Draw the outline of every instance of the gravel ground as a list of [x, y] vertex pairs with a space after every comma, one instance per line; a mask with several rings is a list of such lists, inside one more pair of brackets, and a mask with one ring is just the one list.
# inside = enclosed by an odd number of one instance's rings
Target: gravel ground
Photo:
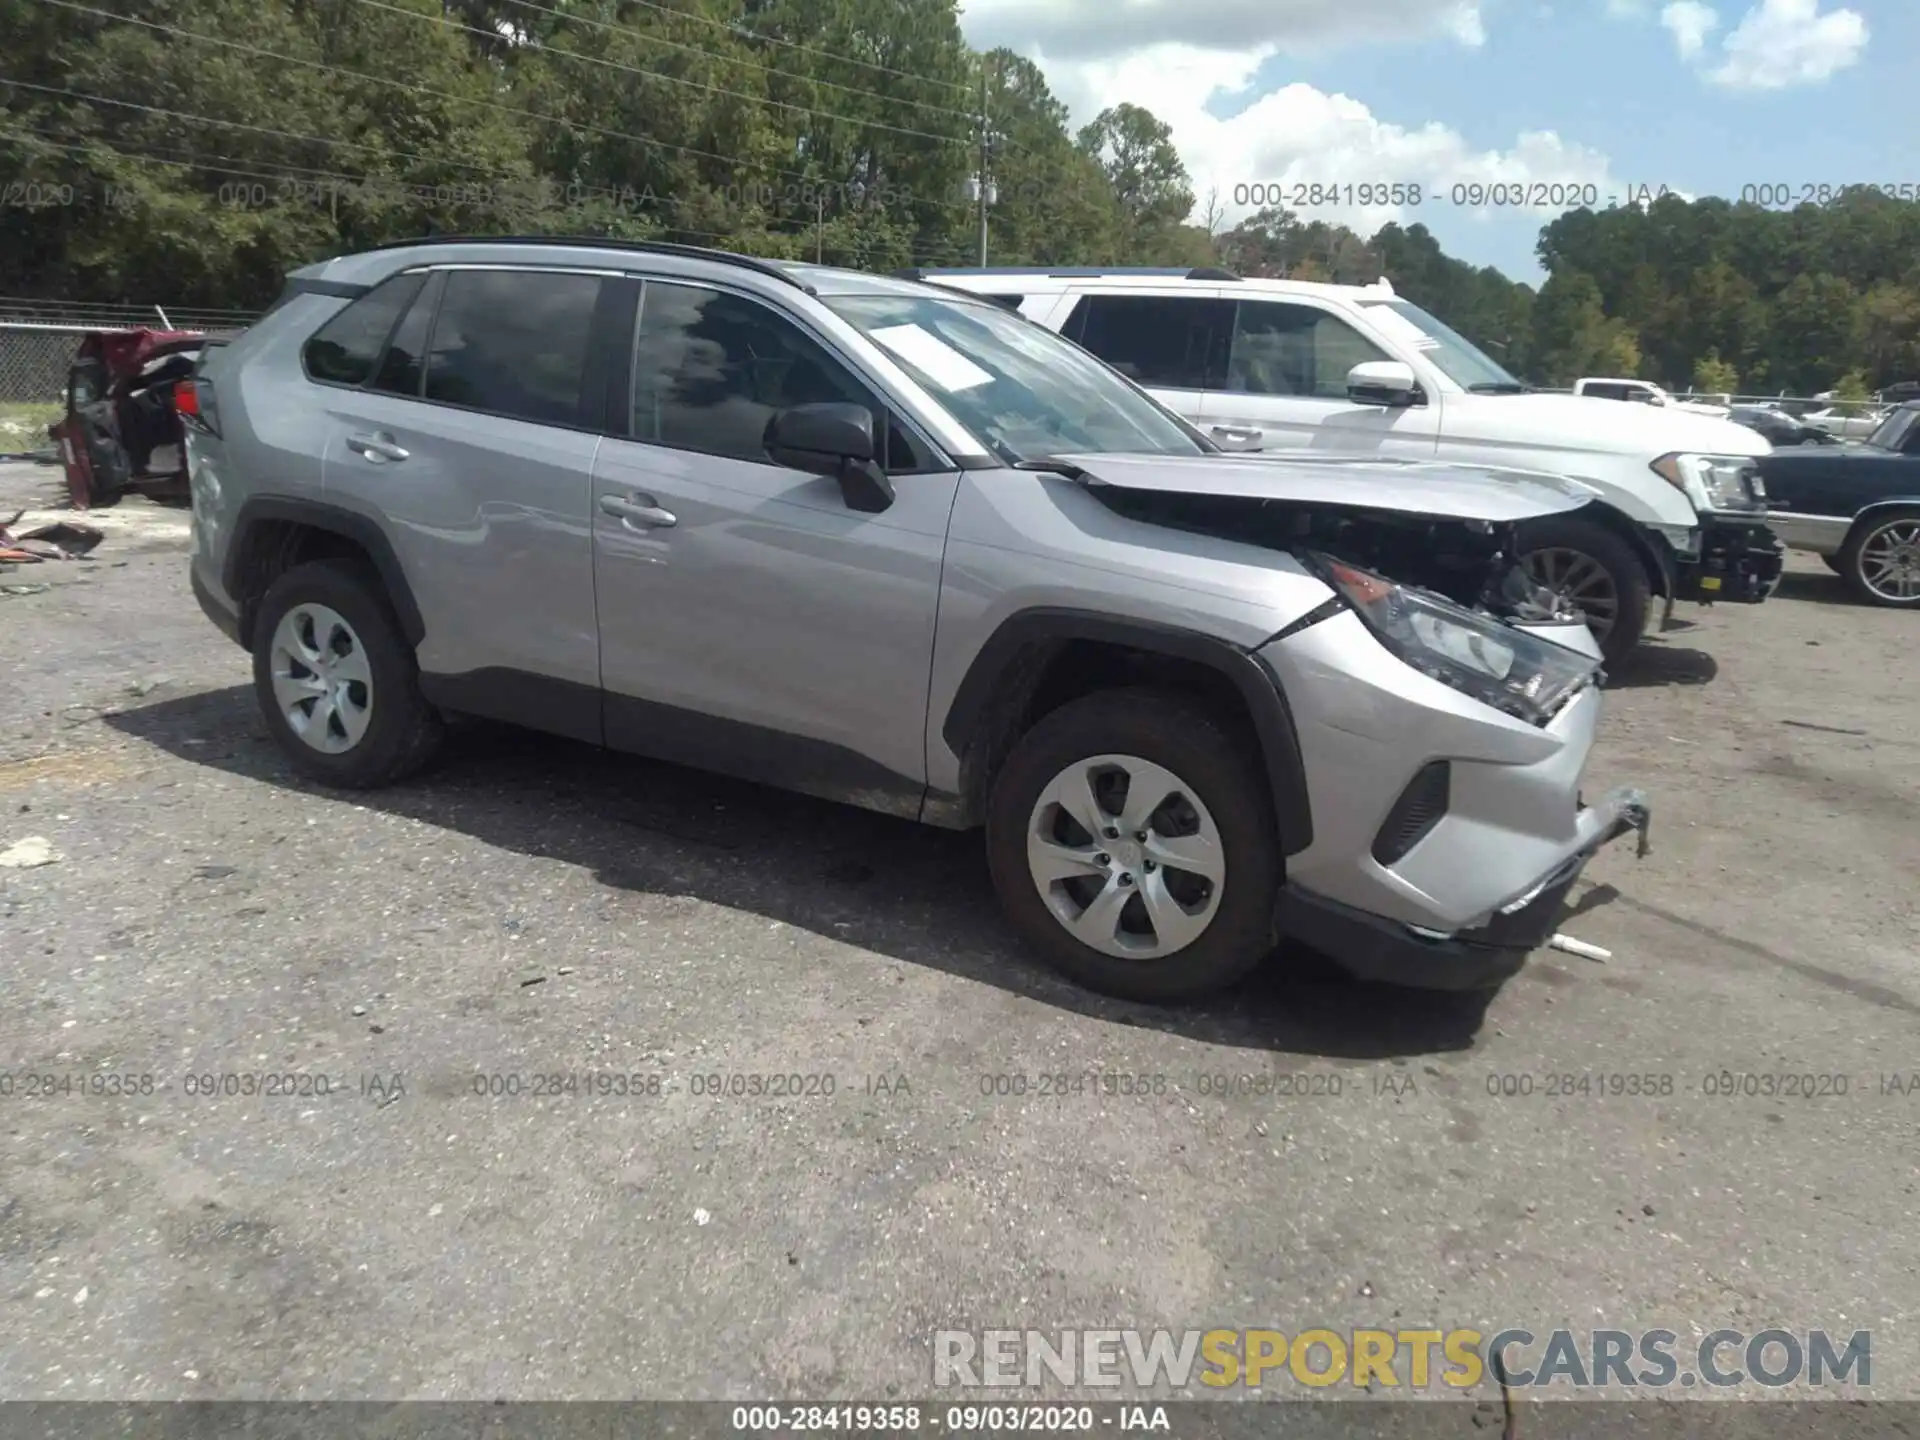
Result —
[[[1171, 1013], [1091, 999], [1034, 968], [999, 923], [977, 840], [487, 726], [465, 728], [435, 774], [391, 793], [341, 799], [294, 779], [256, 719], [246, 659], [201, 617], [187, 589], [183, 516], [133, 500], [97, 518], [110, 536], [90, 562], [20, 568], [0, 578], [0, 625], [0, 850], [39, 836], [51, 863], [0, 871], [0, 1131], [0, 1395], [9, 1398], [871, 1398], [928, 1394], [936, 1328], [1420, 1326], [1872, 1330], [1875, 1395], [1918, 1399], [1914, 1141], [1920, 1101], [1882, 1078], [1920, 1072], [1920, 726], [1914, 707], [1916, 617], [1853, 606], [1818, 562], [1798, 557], [1781, 595], [1761, 608], [1692, 609], [1615, 688], [1591, 784], [1640, 783], [1656, 806], [1649, 859], [1619, 844], [1593, 864], [1566, 929], [1614, 953], [1604, 964], [1544, 951], [1487, 1006], [1357, 985], [1277, 959], [1227, 1002]], [[1848, 1093], [1812, 1099], [1708, 1094], [1718, 1073], [1843, 1075]], [[324, 1076], [330, 1095], [188, 1095], [191, 1075]], [[588, 1071], [657, 1078], [661, 1094], [527, 1094], [537, 1074]], [[27, 1096], [27, 1074], [155, 1076], [152, 1094]], [[1657, 1076], [1665, 1096], [1546, 1095], [1553, 1074]], [[800, 1096], [693, 1095], [701, 1076], [808, 1076]], [[1140, 1076], [1144, 1095], [1034, 1094], [1048, 1073]], [[56, 494], [51, 471], [0, 465], [0, 514]], [[1303, 1076], [1296, 1094], [1219, 1093], [1211, 1075]]]

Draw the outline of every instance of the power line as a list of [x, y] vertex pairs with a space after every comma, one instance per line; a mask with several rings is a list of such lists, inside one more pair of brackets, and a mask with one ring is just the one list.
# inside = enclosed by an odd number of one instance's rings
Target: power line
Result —
[[[737, 158], [698, 148], [641, 136], [476, 98], [449, 94], [404, 81], [390, 79], [256, 47], [150, 21], [115, 14], [71, 0], [41, 0], [45, 3], [110, 21], [135, 25], [264, 58], [275, 59], [367, 83], [398, 89], [413, 95], [426, 95], [452, 103], [472, 105], [505, 113], [519, 119], [536, 119], [621, 140], [737, 165]], [[798, 171], [768, 167], [771, 173], [813, 184], [817, 178]], [[950, 207], [956, 203], [928, 197], [925, 203]]]
[[[728, 96], [822, 120], [838, 121], [842, 118], [808, 107], [706, 82], [670, 75], [663, 72], [629, 65], [576, 51], [560, 49], [543, 44], [537, 47], [540, 53], [561, 56], [657, 81], [694, 88], [708, 93]], [[497, 33], [444, 16], [438, 16], [389, 4], [382, 0], [358, 0], [369, 7], [436, 24], [445, 24], [472, 34], [497, 38]], [[966, 139], [874, 121], [850, 122], [903, 135], [929, 139], [945, 144], [968, 144]], [[723, 61], [727, 58], [690, 47], [677, 47], [711, 60]]]
[[441, 157], [433, 157], [332, 137], [310, 135], [187, 113], [73, 90], [1, 78], [0, 84], [100, 104], [111, 105], [169, 118], [309, 143], [367, 151], [390, 158], [410, 160], [429, 165], [448, 165], [480, 171], [498, 179], [499, 175], [471, 162]]
[[[14, 135], [52, 149], [89, 157], [95, 148], [122, 159], [153, 159], [182, 168], [259, 181], [294, 182], [313, 191], [315, 200], [330, 189], [346, 196], [359, 189], [390, 199], [403, 197], [422, 204], [437, 200], [496, 208], [518, 202], [541, 210], [567, 208], [552, 204], [556, 197], [609, 201], [618, 205], [636, 199], [631, 187], [586, 186], [575, 182], [562, 183], [543, 176], [497, 178], [500, 193], [479, 197], [462, 195], [463, 188], [478, 188], [478, 182], [436, 183], [412, 182], [389, 176], [356, 175], [284, 162], [266, 169], [247, 168], [252, 162], [226, 155], [199, 156], [174, 150], [125, 150], [92, 136], [86, 145], [63, 144], [49, 139], [40, 131], [14, 131]], [[630, 213], [674, 228], [677, 232], [723, 238], [736, 232], [714, 232], [684, 226], [670, 213], [635, 207]], [[775, 223], [807, 223], [803, 211], [799, 216], [774, 214]], [[679, 197], [658, 197], [678, 210], [687, 202]], [[728, 189], [718, 192], [719, 198], [731, 202], [742, 198]], [[836, 219], [860, 212], [863, 207], [836, 210]], [[205, 119], [180, 112], [164, 112], [188, 120]], [[153, 109], [133, 102], [114, 102], [142, 110]], [[770, 195], [760, 209], [776, 208]]]
[[[38, 132], [0, 129], [0, 136], [7, 135], [52, 149], [91, 158], [100, 150], [122, 160], [144, 161], [177, 168], [263, 181], [297, 181], [307, 186], [323, 180], [338, 183], [343, 189], [362, 188], [390, 195], [404, 195], [418, 202], [435, 198], [437, 191], [458, 187], [415, 185], [377, 176], [358, 176], [299, 167], [288, 169], [252, 169], [229, 163], [179, 159], [157, 152], [124, 150], [96, 140], [85, 146], [50, 141]], [[632, 216], [657, 224], [672, 234], [736, 242], [740, 232], [718, 232], [688, 225], [669, 213], [635, 209]], [[763, 228], [765, 234], [804, 238], [809, 227], [803, 218], [789, 216]], [[917, 258], [923, 263], [950, 263], [958, 253], [953, 241], [936, 239], [924, 243], [940, 247], [939, 253]], [[618, 193], [595, 186], [596, 192], [611, 195]], [[777, 224], [796, 225], [801, 228], [777, 229]], [[554, 185], [563, 194], [570, 187]]]
[[[965, 82], [951, 81], [899, 69], [877, 62], [863, 60], [779, 37], [762, 35], [729, 22], [675, 9], [656, 0], [626, 0], [624, 2], [662, 13], [679, 20], [695, 22], [723, 30], [737, 38], [748, 38], [910, 80], [969, 93], [971, 86]], [[527, 0], [511, 0], [511, 2], [566, 19], [585, 18], [571, 16]]]
[[[775, 78], [791, 80], [815, 86], [961, 118], [977, 124], [979, 117], [973, 112], [902, 96], [891, 96], [878, 91], [805, 76], [738, 57], [726, 56], [655, 36], [649, 33], [582, 15], [575, 15], [527, 0], [510, 0], [516, 4], [568, 22], [635, 38], [649, 44], [682, 51], [764, 73]], [[741, 39], [762, 38], [728, 24], [695, 14], [676, 11], [664, 6], [653, 6], [682, 20], [714, 25]], [[955, 83], [930, 76], [908, 75], [913, 79], [927, 84], [948, 85]], [[853, 64], [865, 63], [835, 56]]]

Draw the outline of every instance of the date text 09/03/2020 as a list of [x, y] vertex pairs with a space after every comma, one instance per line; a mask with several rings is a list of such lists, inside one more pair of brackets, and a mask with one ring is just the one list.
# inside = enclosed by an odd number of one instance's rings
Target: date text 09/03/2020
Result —
[[[1450, 206], [1475, 209], [1564, 210], [1644, 206], [1669, 197], [1691, 198], [1664, 185], [1602, 186], [1593, 182], [1457, 182], [1450, 185], [1429, 185], [1416, 181], [1321, 181], [1244, 182], [1233, 187], [1232, 200], [1238, 206], [1291, 209]], [[1801, 205], [1826, 205], [1854, 191], [1870, 191], [1891, 199], [1920, 200], [1920, 182], [1767, 182], [1742, 185], [1737, 202], [1769, 209], [1791, 209]]]

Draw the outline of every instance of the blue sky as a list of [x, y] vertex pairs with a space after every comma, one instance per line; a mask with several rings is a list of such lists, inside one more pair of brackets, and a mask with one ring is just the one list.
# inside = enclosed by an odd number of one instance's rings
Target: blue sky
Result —
[[[1169, 122], [1203, 200], [1212, 193], [1230, 221], [1248, 208], [1249, 182], [1353, 184], [1415, 180], [1446, 197], [1454, 184], [1516, 182], [1593, 187], [1603, 199], [1643, 186], [1737, 198], [1747, 185], [1920, 184], [1920, 155], [1910, 139], [1920, 128], [1920, 0], [1343, 0], [1125, 0], [976, 0], [962, 20], [974, 44], [1007, 44], [1036, 58], [1079, 122], [1119, 99], [1144, 104]], [[1480, 211], [1429, 198], [1417, 211], [1331, 206], [1303, 212], [1370, 230], [1388, 218], [1424, 221], [1450, 253], [1537, 282], [1534, 239], [1552, 211]]]

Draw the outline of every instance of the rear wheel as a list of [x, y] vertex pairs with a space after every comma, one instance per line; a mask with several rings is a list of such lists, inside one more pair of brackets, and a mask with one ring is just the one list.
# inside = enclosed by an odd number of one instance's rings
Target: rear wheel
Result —
[[276, 579], [261, 602], [254, 622], [256, 694], [266, 720], [280, 746], [299, 769], [324, 784], [355, 789], [389, 785], [424, 766], [439, 746], [443, 728], [439, 715], [420, 695], [417, 665], [372, 570], [349, 561], [329, 560], [298, 565]]
[[1920, 508], [1884, 512], [1856, 525], [1840, 553], [1838, 571], [1858, 597], [1870, 604], [1900, 608], [1920, 608]]
[[1609, 527], [1586, 520], [1552, 517], [1528, 524], [1520, 534], [1520, 564], [1531, 579], [1580, 609], [1609, 666], [1618, 666], [1638, 647], [1650, 607], [1652, 587], [1645, 565], [1629, 543]]
[[994, 783], [986, 831], [991, 872], [1006, 914], [1018, 933], [1055, 967], [1091, 990], [1127, 999], [1175, 1003], [1200, 998], [1242, 979], [1273, 947], [1275, 905], [1284, 867], [1261, 764], [1252, 745], [1205, 709], [1169, 691], [1133, 689], [1102, 692], [1068, 704], [1046, 716], [1018, 742]]
[[1824, 565], [1837, 575], [1844, 575], [1845, 573], [1837, 555], [1822, 554], [1818, 556]]

